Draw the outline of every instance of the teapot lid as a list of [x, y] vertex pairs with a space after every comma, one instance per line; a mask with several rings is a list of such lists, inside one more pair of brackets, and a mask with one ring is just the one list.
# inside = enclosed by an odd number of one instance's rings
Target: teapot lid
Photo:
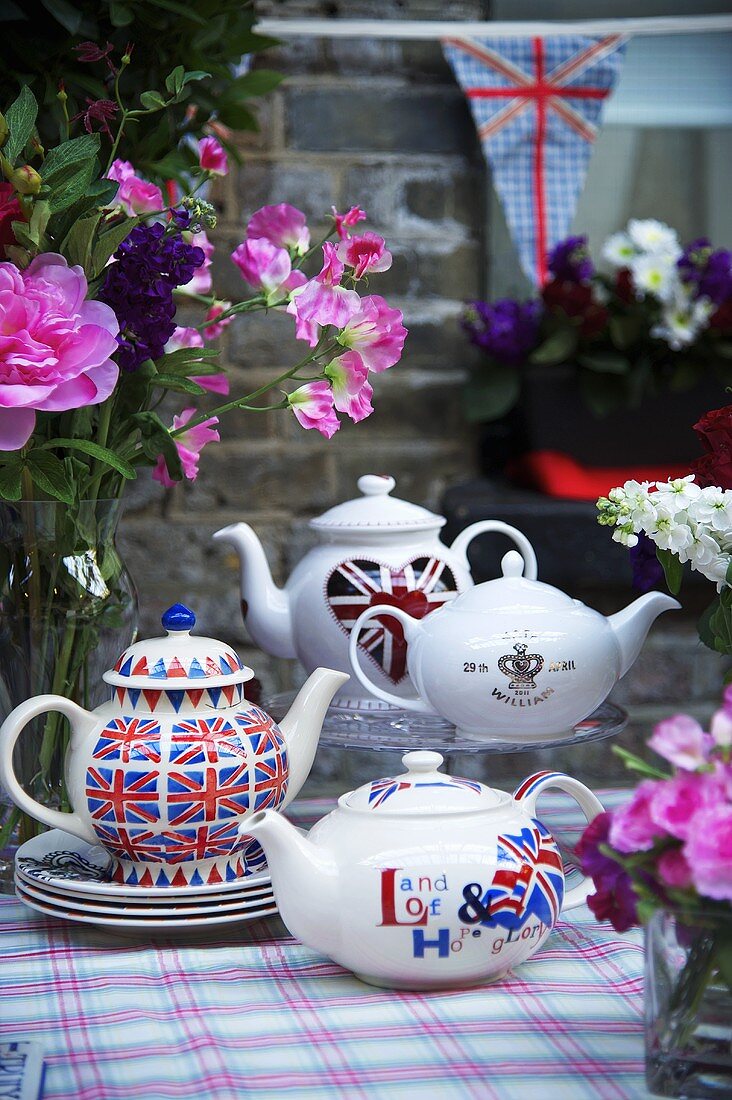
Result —
[[369, 532], [377, 529], [386, 532], [407, 532], [437, 530], [445, 524], [445, 518], [426, 509], [390, 495], [396, 484], [395, 479], [386, 475], [367, 474], [359, 478], [357, 483], [362, 496], [335, 506], [309, 522], [313, 529], [327, 531]]
[[442, 755], [433, 751], [420, 750], [406, 753], [401, 759], [408, 771], [398, 776], [372, 781], [343, 796], [338, 804], [354, 810], [373, 812], [378, 814], [435, 815], [483, 811], [511, 801], [507, 793], [490, 788], [476, 780], [453, 777], [439, 770], [444, 761]]
[[204, 637], [191, 637], [191, 631], [197, 622], [194, 613], [182, 604], [175, 604], [163, 614], [161, 621], [167, 636], [139, 641], [127, 648], [121, 655], [113, 668], [103, 674], [104, 681], [111, 685], [131, 688], [186, 689], [221, 687], [245, 682], [253, 677], [253, 671], [244, 665], [234, 650], [223, 642]]
[[505, 554], [501, 562], [502, 577], [480, 583], [464, 591], [444, 607], [444, 612], [452, 614], [458, 612], [514, 611], [518, 608], [535, 611], [556, 610], [580, 603], [557, 588], [542, 582], [527, 579], [523, 576], [525, 560], [517, 550], [511, 550]]

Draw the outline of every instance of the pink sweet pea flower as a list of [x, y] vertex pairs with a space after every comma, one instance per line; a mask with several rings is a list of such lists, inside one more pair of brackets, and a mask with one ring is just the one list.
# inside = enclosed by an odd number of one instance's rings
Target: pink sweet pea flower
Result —
[[339, 429], [340, 424], [334, 410], [334, 402], [333, 393], [327, 381], [316, 381], [305, 384], [287, 395], [287, 400], [299, 423], [306, 429], [314, 428], [327, 438], [331, 438], [334, 433]]
[[651, 816], [649, 806], [652, 796], [661, 783], [653, 780], [643, 780], [634, 791], [630, 802], [614, 812], [609, 831], [609, 844], [620, 853], [631, 853], [651, 849], [657, 838], [663, 835], [663, 831]]
[[658, 874], [663, 884], [676, 889], [686, 889], [692, 884], [691, 870], [682, 850], [678, 848], [672, 848], [664, 851], [658, 858], [657, 867]]
[[295, 314], [298, 320], [343, 328], [350, 318], [359, 312], [361, 305], [361, 300], [357, 292], [343, 288], [340, 284], [345, 269], [343, 263], [339, 261], [334, 244], [327, 242], [323, 245], [324, 263], [320, 273], [299, 289], [294, 298]]
[[719, 775], [682, 772], [672, 779], [656, 783], [650, 798], [648, 808], [651, 817], [660, 830], [684, 841], [689, 835], [693, 820], [697, 814], [710, 807], [722, 805], [725, 801], [724, 786]]
[[206, 295], [210, 294], [212, 287], [212, 279], [210, 271], [215, 246], [209, 241], [205, 229], [193, 234], [183, 234], [192, 246], [201, 248], [204, 253], [204, 263], [195, 271], [191, 280], [177, 289], [181, 292], [191, 294]]
[[199, 162], [201, 168], [213, 175], [224, 177], [228, 172], [228, 165], [227, 154], [216, 138], [208, 136], [201, 139], [198, 146]]
[[[185, 479], [195, 480], [198, 474], [198, 467], [200, 452], [207, 443], [221, 440], [219, 434], [214, 428], [218, 423], [218, 418], [212, 417], [175, 437], [174, 441], [180, 457]], [[171, 488], [175, 483], [168, 473], [164, 458], [161, 454], [152, 473], [153, 478], [166, 487]], [[185, 408], [173, 421], [172, 430], [176, 430], [185, 426], [197, 413], [196, 408]]]
[[[164, 352], [167, 354], [185, 347], [192, 347], [196, 348], [204, 346], [204, 340], [200, 333], [194, 327], [177, 327], [164, 347]], [[207, 391], [223, 395], [229, 395], [229, 383], [228, 378], [224, 371], [213, 375], [191, 376], [191, 380]]]
[[232, 259], [239, 269], [244, 279], [256, 289], [262, 292], [269, 305], [288, 299], [290, 292], [307, 281], [303, 273], [298, 270], [293, 271], [290, 256], [286, 249], [276, 246], [265, 238], [247, 239], [232, 252]]
[[679, 768], [689, 771], [694, 771], [706, 763], [713, 740], [704, 731], [699, 723], [688, 715], [678, 714], [663, 721], [656, 725], [653, 735], [648, 742], [649, 746], [661, 756]]
[[392, 264], [392, 254], [385, 247], [385, 240], [376, 233], [368, 232], [360, 236], [353, 236], [340, 241], [336, 249], [338, 257], [342, 262], [353, 269], [353, 273], [356, 279], [360, 279], [369, 272], [382, 272], [388, 270]]
[[61, 255], [48, 253], [37, 256], [23, 272], [10, 262], [0, 263], [0, 450], [10, 451], [24, 447], [34, 430], [37, 411], [58, 412], [99, 404], [110, 396], [118, 380], [119, 370], [111, 358], [117, 348], [118, 321], [112, 309], [102, 302], [87, 299], [87, 282], [81, 266], [70, 267]]
[[683, 850], [691, 870], [691, 877], [696, 888], [702, 895], [719, 900], [732, 901], [732, 806], [724, 805], [706, 809], [696, 815]]
[[252, 239], [265, 239], [277, 247], [287, 249], [297, 255], [302, 255], [308, 250], [310, 243], [310, 234], [303, 212], [287, 203], [262, 207], [253, 214], [247, 226], [247, 238]]
[[374, 411], [370, 401], [374, 391], [368, 381], [368, 369], [358, 355], [354, 352], [347, 352], [326, 366], [324, 372], [331, 382], [335, 407], [338, 411], [347, 414], [355, 423], [363, 420]]
[[157, 186], [137, 176], [131, 163], [117, 158], [110, 167], [107, 178], [120, 184], [114, 202], [114, 206], [120, 206], [127, 215], [131, 217], [141, 214], [154, 213], [162, 211], [165, 205], [161, 191]]
[[233, 315], [226, 317], [222, 320], [216, 320], [225, 312], [231, 308], [232, 303], [226, 300], [219, 300], [212, 305], [206, 314], [205, 321], [208, 323], [204, 329], [204, 335], [207, 340], [213, 340], [220, 336], [225, 328], [230, 324], [233, 319]]
[[402, 322], [402, 314], [399, 310], [390, 308], [384, 299], [376, 294], [362, 298], [360, 312], [351, 317], [337, 339], [342, 346], [356, 351], [369, 369], [378, 373], [394, 365], [401, 357], [407, 331]]
[[332, 210], [336, 230], [339, 236], [343, 241], [348, 235], [348, 229], [367, 218], [366, 212], [357, 206], [351, 207], [347, 213], [343, 214], [339, 214], [333, 205]]

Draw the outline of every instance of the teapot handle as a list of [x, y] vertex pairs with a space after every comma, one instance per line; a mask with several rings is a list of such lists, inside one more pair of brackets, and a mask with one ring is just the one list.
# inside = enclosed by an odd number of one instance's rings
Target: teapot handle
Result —
[[452, 543], [451, 548], [457, 555], [465, 560], [465, 565], [469, 570], [469, 564], [467, 560], [467, 549], [474, 538], [481, 534], [491, 532], [497, 532], [505, 535], [515, 543], [524, 560], [524, 577], [529, 580], [537, 580], [537, 562], [535, 553], [532, 545], [524, 534], [516, 528], [500, 520], [485, 520], [474, 523], [461, 532]]
[[365, 610], [357, 620], [351, 631], [349, 643], [349, 656], [353, 672], [364, 687], [375, 696], [400, 709], [416, 711], [421, 713], [432, 714], [437, 712], [419, 697], [402, 697], [381, 688], [372, 682], [360, 666], [358, 650], [358, 641], [361, 631], [369, 620], [380, 615], [395, 618], [405, 627], [405, 631], [419, 626], [418, 622], [401, 609], [387, 605], [376, 605]]
[[72, 745], [81, 736], [96, 725], [97, 718], [72, 701], [61, 696], [48, 694], [31, 699], [19, 705], [8, 716], [0, 729], [0, 781], [18, 807], [33, 818], [50, 827], [60, 829], [90, 843], [96, 844], [100, 842], [93, 829], [75, 812], [60, 812], [37, 802], [22, 789], [15, 775], [13, 765], [13, 751], [20, 734], [30, 721], [40, 715], [55, 710], [70, 720]]
[[[532, 818], [536, 817], [536, 804], [540, 795], [549, 788], [557, 788], [572, 796], [579, 805], [589, 823], [600, 813], [604, 812], [604, 807], [591, 790], [575, 779], [562, 773], [546, 771], [534, 774], [525, 780], [514, 793], [514, 797]], [[593, 886], [591, 878], [583, 876], [582, 880], [574, 887], [566, 892], [561, 910], [573, 908], [584, 903]]]

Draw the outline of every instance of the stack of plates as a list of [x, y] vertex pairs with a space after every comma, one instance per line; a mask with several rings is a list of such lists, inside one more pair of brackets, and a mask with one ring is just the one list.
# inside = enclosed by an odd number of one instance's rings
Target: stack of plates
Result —
[[232, 882], [207, 885], [162, 888], [123, 885], [110, 881], [110, 857], [103, 847], [89, 844], [60, 830], [51, 830], [28, 841], [17, 850], [15, 862], [15, 886], [18, 897], [31, 908], [53, 917], [120, 930], [197, 928], [251, 920], [273, 915], [277, 913], [268, 870]]

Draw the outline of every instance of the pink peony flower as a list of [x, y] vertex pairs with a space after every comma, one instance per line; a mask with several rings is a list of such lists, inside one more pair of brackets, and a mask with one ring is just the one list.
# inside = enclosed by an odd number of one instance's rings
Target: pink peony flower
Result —
[[687, 840], [683, 850], [690, 867], [693, 883], [700, 894], [719, 900], [732, 901], [732, 806], [726, 805], [706, 809], [696, 814]]
[[244, 279], [265, 296], [268, 304], [273, 304], [287, 299], [291, 291], [307, 282], [303, 273], [297, 270], [293, 271], [290, 256], [286, 249], [276, 246], [264, 238], [247, 239], [232, 252], [232, 259], [239, 269]]
[[213, 175], [224, 177], [228, 172], [228, 165], [227, 154], [216, 138], [208, 136], [201, 139], [198, 146], [199, 162], [201, 168]]
[[332, 210], [336, 230], [340, 239], [345, 239], [348, 235], [348, 229], [367, 218], [366, 212], [357, 206], [351, 207], [347, 213], [343, 214], [339, 214], [333, 205]]
[[287, 400], [299, 423], [306, 429], [315, 428], [328, 439], [339, 429], [340, 424], [334, 410], [334, 402], [333, 393], [329, 384], [325, 381], [316, 381], [305, 384], [289, 394]]
[[216, 320], [231, 307], [231, 302], [225, 300], [215, 301], [208, 311], [205, 317], [207, 324], [204, 330], [204, 335], [207, 340], [213, 340], [220, 336], [224, 329], [230, 324], [233, 319], [233, 315], [226, 317], [222, 320]]
[[649, 746], [660, 755], [677, 767], [690, 771], [694, 771], [706, 763], [712, 742], [699, 723], [688, 715], [678, 714], [663, 721], [656, 725], [653, 735], [648, 742]]
[[210, 271], [215, 246], [209, 241], [205, 229], [193, 234], [185, 234], [186, 238], [191, 245], [201, 248], [205, 256], [203, 264], [195, 271], [191, 280], [177, 289], [181, 292], [202, 295], [209, 295], [212, 289], [212, 279]]
[[384, 299], [376, 294], [361, 298], [361, 310], [351, 317], [337, 338], [339, 343], [343, 346], [356, 351], [369, 369], [375, 372], [380, 372], [394, 365], [401, 357], [407, 331], [402, 322], [402, 314], [399, 310], [390, 308]]
[[118, 321], [112, 309], [104, 303], [86, 299], [87, 282], [81, 267], [70, 267], [62, 256], [50, 253], [38, 255], [22, 273], [13, 263], [0, 262], [0, 450], [15, 450], [25, 445], [34, 430], [37, 411], [59, 412], [101, 403], [111, 394], [117, 382], [119, 370], [111, 358], [117, 348]]
[[[169, 353], [185, 347], [204, 347], [204, 341], [197, 329], [190, 327], [177, 327], [164, 347], [164, 353]], [[214, 375], [191, 376], [191, 380], [210, 392], [225, 395], [229, 394], [229, 384], [228, 377], [223, 371]]]
[[298, 255], [302, 255], [308, 250], [310, 243], [310, 233], [306, 223], [305, 214], [298, 209], [286, 203], [262, 207], [253, 214], [247, 226], [247, 237], [251, 239], [265, 239], [277, 247], [287, 249]]
[[671, 779], [655, 783], [649, 802], [649, 813], [659, 829], [679, 839], [685, 840], [689, 834], [693, 819], [701, 811], [711, 806], [719, 805], [725, 801], [724, 786], [717, 774], [702, 774], [683, 772]]
[[372, 232], [368, 232], [360, 236], [354, 236], [341, 240], [336, 249], [338, 257], [343, 263], [352, 268], [355, 278], [360, 279], [369, 272], [382, 272], [388, 270], [392, 264], [392, 254], [385, 247], [385, 242], [383, 238]]
[[657, 864], [658, 875], [665, 885], [676, 889], [685, 889], [691, 885], [692, 881], [691, 870], [682, 850], [678, 848], [671, 848], [663, 852], [659, 857]]
[[650, 801], [656, 789], [662, 784], [658, 781], [643, 780], [633, 792], [630, 802], [614, 812], [609, 831], [609, 844], [620, 853], [631, 853], [650, 849], [657, 838], [663, 835], [663, 831], [651, 816], [649, 806]]
[[361, 299], [355, 291], [344, 288], [340, 284], [345, 269], [343, 263], [339, 261], [334, 244], [327, 242], [323, 245], [324, 263], [320, 273], [299, 289], [294, 297], [295, 315], [299, 320], [324, 325], [330, 324], [342, 329], [351, 317], [358, 313], [361, 306]]
[[[218, 423], [218, 418], [212, 417], [175, 437], [175, 443], [182, 465], [185, 478], [194, 481], [197, 477], [200, 452], [207, 443], [221, 440], [219, 434], [214, 428]], [[161, 454], [153, 471], [152, 477], [166, 487], [172, 487], [175, 483], [168, 473], [164, 458]], [[185, 426], [198, 411], [194, 408], [185, 408], [173, 421], [172, 430], [176, 430]]]
[[161, 191], [157, 186], [137, 176], [131, 163], [117, 159], [113, 163], [108, 173], [108, 178], [119, 183], [119, 188], [114, 201], [115, 205], [121, 206], [124, 212], [131, 217], [140, 214], [153, 213], [162, 211], [165, 205]]
[[374, 411], [370, 401], [374, 391], [368, 381], [368, 369], [358, 355], [354, 352], [347, 352], [327, 365], [324, 372], [331, 382], [335, 407], [338, 411], [347, 414], [355, 423], [363, 420]]

